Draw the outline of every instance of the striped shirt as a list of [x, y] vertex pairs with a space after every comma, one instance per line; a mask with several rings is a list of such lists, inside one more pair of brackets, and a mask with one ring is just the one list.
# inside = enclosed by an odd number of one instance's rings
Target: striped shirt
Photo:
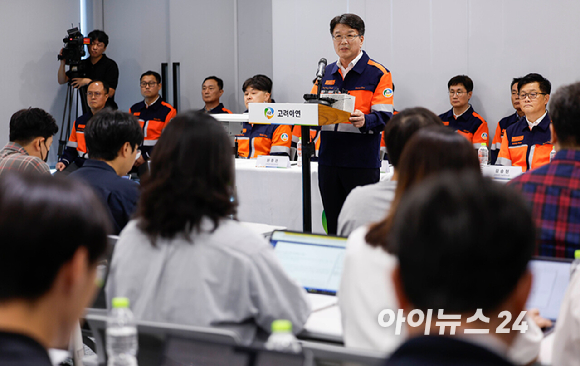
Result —
[[44, 173], [50, 174], [50, 170], [47, 164], [43, 160], [38, 157], [30, 156], [26, 150], [22, 146], [15, 142], [8, 142], [0, 152], [0, 175], [5, 172], [10, 171], [20, 171]]

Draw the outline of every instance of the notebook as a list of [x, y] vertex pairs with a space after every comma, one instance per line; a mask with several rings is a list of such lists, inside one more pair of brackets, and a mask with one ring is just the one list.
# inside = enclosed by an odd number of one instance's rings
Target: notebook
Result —
[[274, 231], [270, 241], [274, 248], [275, 253], [288, 275], [307, 290], [313, 311], [319, 310], [332, 305], [336, 303], [336, 296], [340, 283], [346, 246], [346, 238], [340, 237], [285, 231]]

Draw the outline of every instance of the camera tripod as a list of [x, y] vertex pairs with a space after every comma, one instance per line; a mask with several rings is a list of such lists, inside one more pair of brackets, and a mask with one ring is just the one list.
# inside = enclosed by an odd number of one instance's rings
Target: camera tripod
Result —
[[[58, 161], [61, 158], [69, 138], [71, 131], [71, 122], [73, 110], [73, 104], [74, 106], [75, 116], [73, 122], [78, 118], [78, 112], [79, 102], [82, 104], [83, 113], [88, 109], [88, 105], [86, 105], [86, 91], [82, 88], [77, 89], [73, 87], [70, 81], [67, 84], [67, 89], [62, 121], [60, 131], [58, 153]], [[65, 132], [65, 123], [66, 125], [66, 134], [63, 136]], [[74, 98], [75, 92], [76, 90], [76, 98]]]

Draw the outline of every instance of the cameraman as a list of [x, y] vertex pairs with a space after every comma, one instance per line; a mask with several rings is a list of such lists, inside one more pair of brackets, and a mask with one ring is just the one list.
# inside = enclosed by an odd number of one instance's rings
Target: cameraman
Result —
[[[80, 71], [85, 73], [85, 77], [73, 78], [70, 84], [75, 88], [81, 88], [83, 95], [86, 95], [86, 86], [93, 80], [101, 80], [106, 82], [109, 86], [108, 100], [106, 106], [114, 109], [118, 108], [114, 100], [115, 89], [117, 88], [119, 73], [118, 67], [115, 61], [107, 57], [104, 53], [109, 42], [109, 38], [105, 32], [100, 30], [94, 30], [87, 35], [91, 42], [88, 48], [90, 57], [81, 61]], [[58, 84], [64, 84], [69, 82], [69, 78], [66, 74], [65, 67], [65, 60], [60, 60], [60, 66], [58, 72]], [[83, 102], [83, 110], [85, 113], [88, 111]]]

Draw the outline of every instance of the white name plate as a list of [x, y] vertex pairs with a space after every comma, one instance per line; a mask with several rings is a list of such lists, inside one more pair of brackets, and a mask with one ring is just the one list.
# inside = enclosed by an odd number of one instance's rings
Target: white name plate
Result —
[[248, 105], [249, 109], [249, 123], [268, 124], [278, 124], [297, 125], [318, 126], [318, 104], [294, 103], [251, 103]]
[[260, 155], [256, 160], [256, 167], [263, 168], [290, 168], [290, 162], [289, 157], [285, 156], [280, 156]]
[[487, 165], [482, 167], [482, 173], [484, 176], [491, 177], [493, 180], [506, 182], [522, 174], [522, 167], [516, 166], [501, 166]]

